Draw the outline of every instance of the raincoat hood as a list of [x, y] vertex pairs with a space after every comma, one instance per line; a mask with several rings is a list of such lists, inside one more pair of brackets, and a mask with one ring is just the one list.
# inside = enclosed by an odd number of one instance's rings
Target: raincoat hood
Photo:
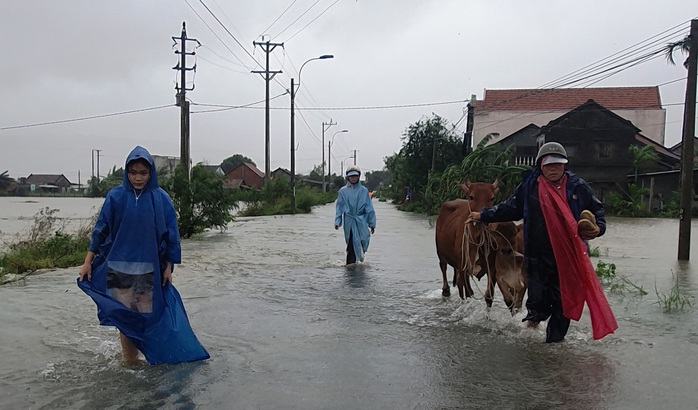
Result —
[[135, 160], [144, 159], [150, 164], [150, 177], [144, 189], [153, 190], [159, 188], [155, 164], [152, 156], [147, 149], [141, 146], [135, 146], [126, 159], [124, 168], [123, 183], [124, 186], [129, 189], [135, 189], [128, 178], [128, 164]]

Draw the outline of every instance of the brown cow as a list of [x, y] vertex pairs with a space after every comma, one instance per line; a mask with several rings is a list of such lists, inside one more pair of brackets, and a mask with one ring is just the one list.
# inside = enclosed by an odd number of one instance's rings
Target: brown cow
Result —
[[466, 183], [459, 185], [468, 199], [458, 199], [442, 203], [437, 219], [435, 232], [437, 253], [443, 279], [442, 296], [450, 296], [450, 288], [447, 278], [447, 265], [454, 267], [454, 279], [461, 298], [474, 296], [468, 277], [478, 273], [479, 269], [477, 264], [478, 250], [478, 244], [484, 224], [468, 220], [471, 211], [477, 211], [486, 206], [491, 206], [495, 195], [498, 191], [497, 180], [493, 184], [480, 182], [472, 183], [466, 179]]
[[526, 288], [526, 282], [523, 267], [523, 239], [522, 224], [517, 225], [513, 222], [490, 223], [488, 227], [493, 240], [487, 243], [495, 243], [485, 259], [488, 264], [488, 283], [485, 298], [487, 307], [491, 308], [493, 299], [495, 282], [498, 286], [507, 306], [514, 316], [521, 307]]

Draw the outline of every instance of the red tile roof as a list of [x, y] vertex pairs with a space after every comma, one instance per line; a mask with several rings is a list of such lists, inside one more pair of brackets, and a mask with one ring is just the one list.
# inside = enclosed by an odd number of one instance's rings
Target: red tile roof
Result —
[[651, 87], [623, 87], [589, 88], [534, 89], [485, 90], [484, 100], [478, 100], [476, 104], [476, 110], [515, 110], [526, 111], [549, 110], [571, 110], [591, 99], [610, 110], [629, 109], [662, 109], [658, 86]]

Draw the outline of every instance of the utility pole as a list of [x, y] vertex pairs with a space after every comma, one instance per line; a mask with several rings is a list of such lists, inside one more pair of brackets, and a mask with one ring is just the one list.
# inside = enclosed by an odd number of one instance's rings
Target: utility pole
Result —
[[291, 155], [290, 168], [291, 194], [290, 198], [291, 210], [291, 214], [295, 214], [296, 205], [295, 196], [295, 89], [294, 78], [291, 78], [291, 87], [290, 91], [291, 95], [291, 99], [290, 132], [290, 145]]
[[190, 109], [190, 103], [186, 99], [186, 91], [194, 90], [194, 85], [190, 88], [186, 88], [186, 71], [196, 71], [196, 64], [189, 69], [186, 65], [186, 56], [197, 54], [194, 52], [186, 52], [186, 41], [196, 41], [200, 46], [199, 40], [187, 38], [186, 29], [186, 23], [183, 21], [182, 30], [180, 37], [171, 37], [176, 44], [178, 39], [182, 50], [175, 50], [175, 54], [180, 54], [180, 60], [177, 65], [172, 69], [180, 71], [180, 82], [174, 87], [177, 91], [176, 96], [176, 105], [181, 108], [180, 129], [181, 134], [180, 149], [180, 162], [184, 169], [188, 178], [190, 178], [190, 123], [189, 119]]
[[684, 118], [682, 138], [681, 173], [681, 188], [679, 222], [678, 260], [690, 260], [691, 215], [694, 196], [693, 175], [695, 157], [694, 146], [696, 109], [696, 92], [698, 69], [698, 19], [691, 20], [690, 43], [688, 62], [688, 68], [686, 92], [684, 110]]
[[262, 74], [262, 76], [265, 80], [266, 85], [265, 110], [265, 182], [269, 181], [271, 172], [270, 167], [270, 105], [269, 107], [270, 99], [270, 89], [269, 84], [276, 74], [283, 72], [281, 71], [269, 71], [269, 57], [271, 52], [278, 46], [283, 46], [283, 43], [271, 43], [267, 41], [265, 42], [253, 42], [253, 46], [260, 46], [266, 55], [266, 65], [264, 71], [256, 70], [251, 71], [254, 73]]
[[91, 172], [92, 170], [91, 177], [91, 182], [93, 178], [94, 180], [95, 174], [95, 168], [94, 149], [92, 149], [91, 154]]
[[92, 151], [96, 152], [96, 159], [97, 157], [96, 166], [96, 173], [97, 181], [101, 180], [100, 179], [100, 167], [99, 162], [101, 149], [95, 149]]
[[326, 192], [326, 187], [325, 182], [326, 178], [325, 173], [325, 165], [324, 144], [325, 138], [324, 138], [326, 130], [333, 125], [337, 125], [337, 122], [333, 123], [331, 118], [329, 123], [322, 122], [322, 140], [321, 144], [322, 158], [322, 182], [323, 192]]
[[436, 144], [437, 138], [435, 135], [433, 138], [432, 161], [431, 166], [431, 171], [433, 172], [435, 168], [436, 150]]
[[354, 159], [353, 165], [356, 165], [357, 163], [357, 151], [356, 149], [352, 151], [354, 152], [353, 156], [353, 161]]
[[467, 106], [466, 128], [461, 152], [463, 156], [467, 156], [471, 152], [472, 138], [474, 123], [474, 114], [476, 103], [476, 95], [472, 93], [471, 99]]

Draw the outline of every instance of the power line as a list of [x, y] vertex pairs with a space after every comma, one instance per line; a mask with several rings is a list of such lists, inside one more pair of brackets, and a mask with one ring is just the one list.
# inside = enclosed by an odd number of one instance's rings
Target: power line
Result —
[[312, 111], [319, 111], [324, 110], [329, 111], [348, 110], [346, 111], [357, 110], [375, 110], [390, 109], [409, 108], [429, 106], [433, 106], [446, 105], [460, 103], [466, 103], [470, 100], [454, 100], [452, 101], [440, 102], [424, 103], [408, 104], [398, 105], [376, 106], [352, 107], [320, 107], [304, 108], [301, 110]]
[[260, 36], [262, 36], [267, 33], [270, 28], [280, 19], [281, 19], [286, 12], [295, 4], [297, 0], [293, 0], [293, 1], [267, 28], [260, 33]]
[[[653, 43], [644, 46], [637, 50], [631, 52], [628, 50], [632, 50], [640, 45], [687, 24], [691, 20], [688, 20], [639, 42], [590, 64], [540, 86], [539, 88], [555, 88], [554, 83], [555, 84], [561, 81], [567, 81], [575, 75], [585, 74], [594, 69], [603, 67], [608, 64], [618, 60], [620, 57], [624, 57], [640, 51], [644, 48], [655, 44], [659, 41], [663, 41], [668, 37], [675, 35], [676, 31], [657, 40], [654, 40]], [[628, 53], [620, 54], [628, 51]]]
[[294, 24], [299, 20], [313, 8], [322, 0], [317, 0], [309, 7], [297, 18], [292, 22], [285, 28], [274, 37], [280, 37], [280, 36]]
[[258, 61], [254, 57], [237, 39], [223, 23], [216, 15], [203, 1], [204, 0], [199, 0], [199, 1], [209, 13], [219, 24], [243, 50], [249, 56], [261, 67], [263, 66]]
[[126, 111], [108, 114], [97, 115], [93, 116], [62, 120], [53, 121], [38, 123], [4, 127], [0, 127], [0, 131], [15, 129], [35, 127], [41, 126], [58, 124], [82, 121], [124, 115], [143, 112], [156, 110], [169, 107], [174, 107], [174, 104], [169, 104], [160, 106]]
[[285, 41], [289, 41], [297, 35], [303, 31], [311, 24], [314, 22], [323, 15], [331, 8], [340, 1], [336, 0], [317, 16], [308, 23], [302, 28]]
[[[191, 5], [187, 0], [184, 0], [185, 2], [195, 14], [209, 30], [223, 45], [240, 63], [243, 67], [247, 68], [246, 64], [241, 60], [233, 50], [229, 48], [223, 40], [203, 18]], [[252, 57], [255, 62], [257, 61]], [[243, 50], [246, 51], [244, 48], [243, 46]]]
[[[234, 109], [247, 108], [251, 108], [251, 106], [265, 102], [267, 100], [263, 99], [258, 101], [246, 104], [233, 106], [227, 105], [214, 104], [196, 103], [192, 103], [192, 105], [196, 105], [204, 107], [223, 107], [216, 109], [212, 110], [194, 111], [191, 113], [204, 113], [215, 112], [226, 111]], [[270, 98], [270, 101], [280, 97], [288, 94], [288, 91], [278, 95]], [[261, 109], [265, 107], [254, 107]]]

